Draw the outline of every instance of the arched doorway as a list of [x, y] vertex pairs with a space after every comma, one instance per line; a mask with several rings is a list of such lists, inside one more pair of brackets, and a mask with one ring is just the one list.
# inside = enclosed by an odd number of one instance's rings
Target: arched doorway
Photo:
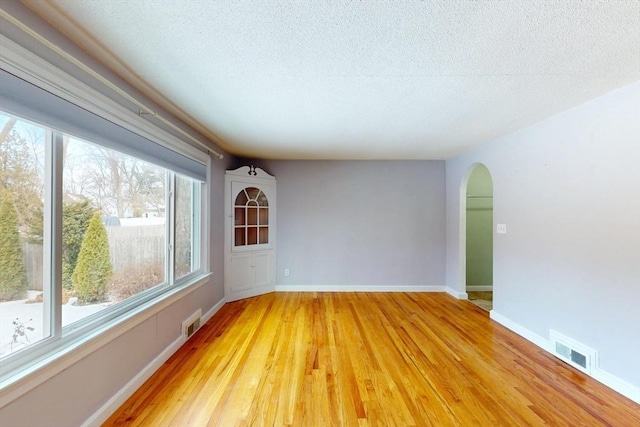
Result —
[[490, 172], [484, 164], [477, 164], [473, 166], [466, 184], [465, 205], [463, 210], [465, 217], [465, 246], [464, 250], [465, 258], [465, 264], [464, 274], [467, 294], [470, 301], [488, 311], [492, 310], [493, 302], [493, 183]]

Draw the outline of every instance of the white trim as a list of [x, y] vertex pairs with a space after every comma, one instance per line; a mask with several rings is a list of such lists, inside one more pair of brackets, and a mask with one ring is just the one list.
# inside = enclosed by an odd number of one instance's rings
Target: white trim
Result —
[[493, 290], [493, 286], [491, 285], [467, 285], [466, 287], [466, 291], [469, 292], [477, 292], [481, 291], [492, 292]]
[[202, 318], [202, 323], [203, 325], [207, 323], [226, 303], [226, 302], [225, 298], [223, 298], [209, 310], [206, 312]]
[[139, 388], [185, 343], [185, 339], [181, 336], [173, 342], [167, 347], [137, 374], [122, 388], [114, 395], [81, 425], [82, 427], [99, 426], [103, 423]]
[[[636, 387], [617, 377], [603, 370], [599, 366], [595, 366], [592, 370], [591, 377], [608, 387], [635, 402], [640, 404], [640, 387]], [[493, 310], [490, 313], [490, 318], [510, 330], [516, 333], [544, 350], [557, 357], [554, 353], [551, 341], [540, 336], [525, 328]]]
[[0, 67], [24, 80], [76, 105], [100, 116], [135, 133], [187, 157], [204, 164], [209, 156], [204, 152], [196, 148], [157, 126], [114, 101], [103, 94], [63, 71], [4, 36], [0, 34]]
[[[267, 173], [262, 169], [258, 167], [250, 166], [243, 166], [233, 170], [229, 170], [225, 171], [225, 175], [230, 175], [236, 177], [251, 179], [251, 181], [258, 179], [275, 180], [275, 177]], [[233, 181], [239, 181], [234, 178]]]
[[637, 403], [640, 404], [640, 387], [636, 387], [621, 379], [603, 370], [599, 367], [594, 367], [592, 370], [592, 377], [606, 386], [610, 388]]
[[[167, 347], [103, 405], [81, 425], [87, 427], [99, 426], [103, 423], [139, 388], [187, 341], [181, 336], [173, 342]], [[208, 310], [202, 318], [202, 326], [215, 315], [225, 303], [224, 298]]]
[[20, 371], [0, 383], [0, 408], [4, 407], [10, 403], [81, 360], [153, 316], [165, 308], [201, 287], [205, 283], [209, 281], [211, 275], [207, 274], [194, 283], [177, 288], [162, 295], [162, 300], [154, 299], [130, 311], [125, 315], [117, 318], [99, 328], [92, 329], [89, 335], [80, 337], [77, 341], [72, 342], [57, 351]]
[[446, 290], [446, 293], [460, 300], [467, 300], [469, 295], [465, 292], [460, 292], [450, 287], [446, 287], [445, 292]]
[[502, 325], [529, 341], [546, 351], [552, 353], [551, 343], [546, 339], [534, 333], [500, 314], [494, 310], [490, 310], [490, 318], [498, 323]]
[[[489, 169], [483, 162], [475, 162], [469, 166], [462, 176], [458, 195], [458, 261], [457, 265], [458, 269], [458, 279], [460, 286], [466, 290], [475, 290], [466, 285], [467, 257], [466, 251], [467, 241], [467, 190], [469, 181], [476, 168], [481, 165], [488, 169], [491, 179], [492, 196], [494, 192], [494, 187], [493, 178]], [[468, 299], [468, 294], [465, 292], [460, 292], [458, 295], [451, 293], [459, 299]], [[494, 235], [490, 238], [494, 241]], [[489, 290], [493, 290], [492, 286]]]
[[445, 292], [445, 287], [443, 286], [406, 285], [395, 286], [391, 285], [383, 286], [351, 285], [276, 285], [275, 290], [277, 292]]

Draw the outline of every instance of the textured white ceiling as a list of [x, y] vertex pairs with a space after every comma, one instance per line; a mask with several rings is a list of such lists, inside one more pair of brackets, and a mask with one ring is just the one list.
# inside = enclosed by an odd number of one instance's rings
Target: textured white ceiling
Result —
[[445, 159], [640, 78], [640, 1], [459, 1], [381, 2], [153, 0], [106, 1], [78, 0], [73, 1], [30, 1], [26, 4], [139, 89], [209, 137], [216, 136], [221, 146], [234, 154], [263, 158]]

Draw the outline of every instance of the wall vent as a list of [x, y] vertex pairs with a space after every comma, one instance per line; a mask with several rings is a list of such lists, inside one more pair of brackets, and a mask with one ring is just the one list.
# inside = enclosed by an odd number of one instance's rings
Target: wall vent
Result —
[[578, 342], [555, 331], [551, 330], [550, 335], [552, 347], [552, 351], [555, 356], [578, 369], [592, 376], [592, 371], [597, 365], [597, 352], [594, 350]]
[[188, 318], [182, 322], [182, 335], [186, 341], [188, 339], [200, 328], [202, 314], [201, 313], [201, 309], [199, 309], [195, 312]]

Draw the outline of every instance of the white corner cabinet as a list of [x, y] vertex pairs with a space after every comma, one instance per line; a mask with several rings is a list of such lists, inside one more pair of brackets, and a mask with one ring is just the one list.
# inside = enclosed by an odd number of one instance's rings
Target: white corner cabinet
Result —
[[276, 241], [276, 179], [261, 169], [253, 166], [245, 166], [234, 170], [226, 171], [225, 178], [225, 270], [224, 274], [225, 290], [225, 298], [227, 302], [275, 291]]

